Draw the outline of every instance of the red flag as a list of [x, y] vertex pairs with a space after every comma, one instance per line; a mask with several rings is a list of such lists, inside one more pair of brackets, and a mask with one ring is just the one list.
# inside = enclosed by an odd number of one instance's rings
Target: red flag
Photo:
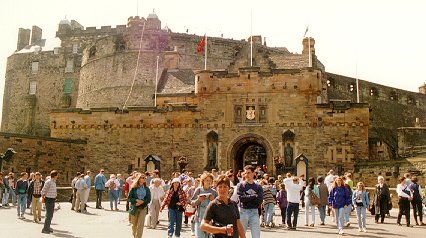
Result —
[[206, 36], [204, 34], [204, 36], [199, 44], [197, 49], [198, 53], [202, 53], [203, 52], [203, 48], [206, 42], [205, 41]]

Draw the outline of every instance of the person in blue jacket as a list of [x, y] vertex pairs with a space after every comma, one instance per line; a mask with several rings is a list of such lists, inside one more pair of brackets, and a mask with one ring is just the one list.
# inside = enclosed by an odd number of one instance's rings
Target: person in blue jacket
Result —
[[358, 227], [359, 232], [364, 231], [362, 232], [367, 232], [366, 227], [366, 209], [369, 207], [370, 203], [368, 195], [368, 193], [366, 192], [364, 183], [360, 182], [358, 182], [356, 188], [357, 189], [353, 192], [352, 199], [352, 203], [355, 208], [358, 224], [359, 229]]
[[344, 233], [343, 229], [344, 219], [344, 209], [348, 207], [347, 206], [351, 204], [351, 199], [349, 190], [344, 186], [343, 180], [341, 177], [337, 177], [333, 183], [333, 187], [331, 191], [330, 190], [329, 200], [328, 200], [330, 205], [331, 205], [334, 210], [335, 214], [335, 219], [338, 231], [339, 234], [343, 235]]
[[101, 168], [99, 175], [98, 173], [95, 177], [94, 184], [96, 192], [96, 209], [102, 209], [101, 203], [102, 201], [102, 193], [105, 189], [106, 178], [104, 174], [104, 170], [102, 169]]

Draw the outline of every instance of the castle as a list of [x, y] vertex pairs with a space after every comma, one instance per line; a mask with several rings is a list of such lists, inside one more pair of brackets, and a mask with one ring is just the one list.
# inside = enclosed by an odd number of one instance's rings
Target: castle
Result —
[[[207, 43], [207, 70], [204, 55], [196, 51], [203, 36], [175, 33], [167, 27], [162, 28], [160, 18], [154, 13], [146, 17], [130, 17], [126, 25], [94, 27], [84, 27], [75, 20], [61, 20], [54, 38], [42, 39], [42, 28], [19, 29], [16, 52], [8, 58], [3, 105], [3, 114], [0, 137], [0, 151], [12, 147], [17, 151], [13, 161], [4, 165], [6, 170], [47, 172], [54, 168], [63, 171], [62, 182], [66, 183], [78, 171], [104, 169], [108, 172], [124, 173], [136, 170], [150, 170], [157, 169], [166, 174], [184, 167], [197, 173], [214, 168], [239, 170], [246, 164], [261, 165], [266, 164], [273, 175], [290, 170], [307, 176], [323, 174], [333, 167], [339, 172], [352, 171], [362, 174], [369, 164], [380, 161], [396, 161], [400, 158], [419, 155], [426, 151], [426, 129], [421, 124], [426, 118], [426, 85], [422, 85], [416, 93], [359, 80], [361, 103], [357, 103], [356, 79], [334, 74], [327, 71], [316, 55], [314, 38], [302, 39], [303, 50], [301, 54], [291, 53], [285, 47], [268, 47], [259, 35], [240, 41], [209, 36]], [[403, 171], [393, 166], [383, 165], [388, 176]], [[426, 173], [417, 167], [418, 173]]]

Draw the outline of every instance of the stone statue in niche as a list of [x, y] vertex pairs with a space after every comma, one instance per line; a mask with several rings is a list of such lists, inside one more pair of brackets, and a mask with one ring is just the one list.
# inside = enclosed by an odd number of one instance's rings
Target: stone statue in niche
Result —
[[293, 147], [288, 143], [284, 150], [285, 164], [286, 167], [292, 167], [293, 163]]
[[212, 142], [210, 142], [208, 148], [208, 167], [211, 168], [215, 168], [216, 166], [217, 151], [217, 147], [216, 143]]

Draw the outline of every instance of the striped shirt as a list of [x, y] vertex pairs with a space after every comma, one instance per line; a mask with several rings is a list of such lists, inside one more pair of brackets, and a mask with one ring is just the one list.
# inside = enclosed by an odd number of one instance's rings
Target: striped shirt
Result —
[[42, 194], [41, 193], [42, 186], [42, 182], [40, 181], [33, 180], [35, 181], [33, 181], [34, 187], [33, 194], [38, 195]]
[[56, 184], [55, 180], [51, 179], [50, 179], [46, 181], [41, 193], [44, 196], [48, 198], [56, 198], [57, 194]]

